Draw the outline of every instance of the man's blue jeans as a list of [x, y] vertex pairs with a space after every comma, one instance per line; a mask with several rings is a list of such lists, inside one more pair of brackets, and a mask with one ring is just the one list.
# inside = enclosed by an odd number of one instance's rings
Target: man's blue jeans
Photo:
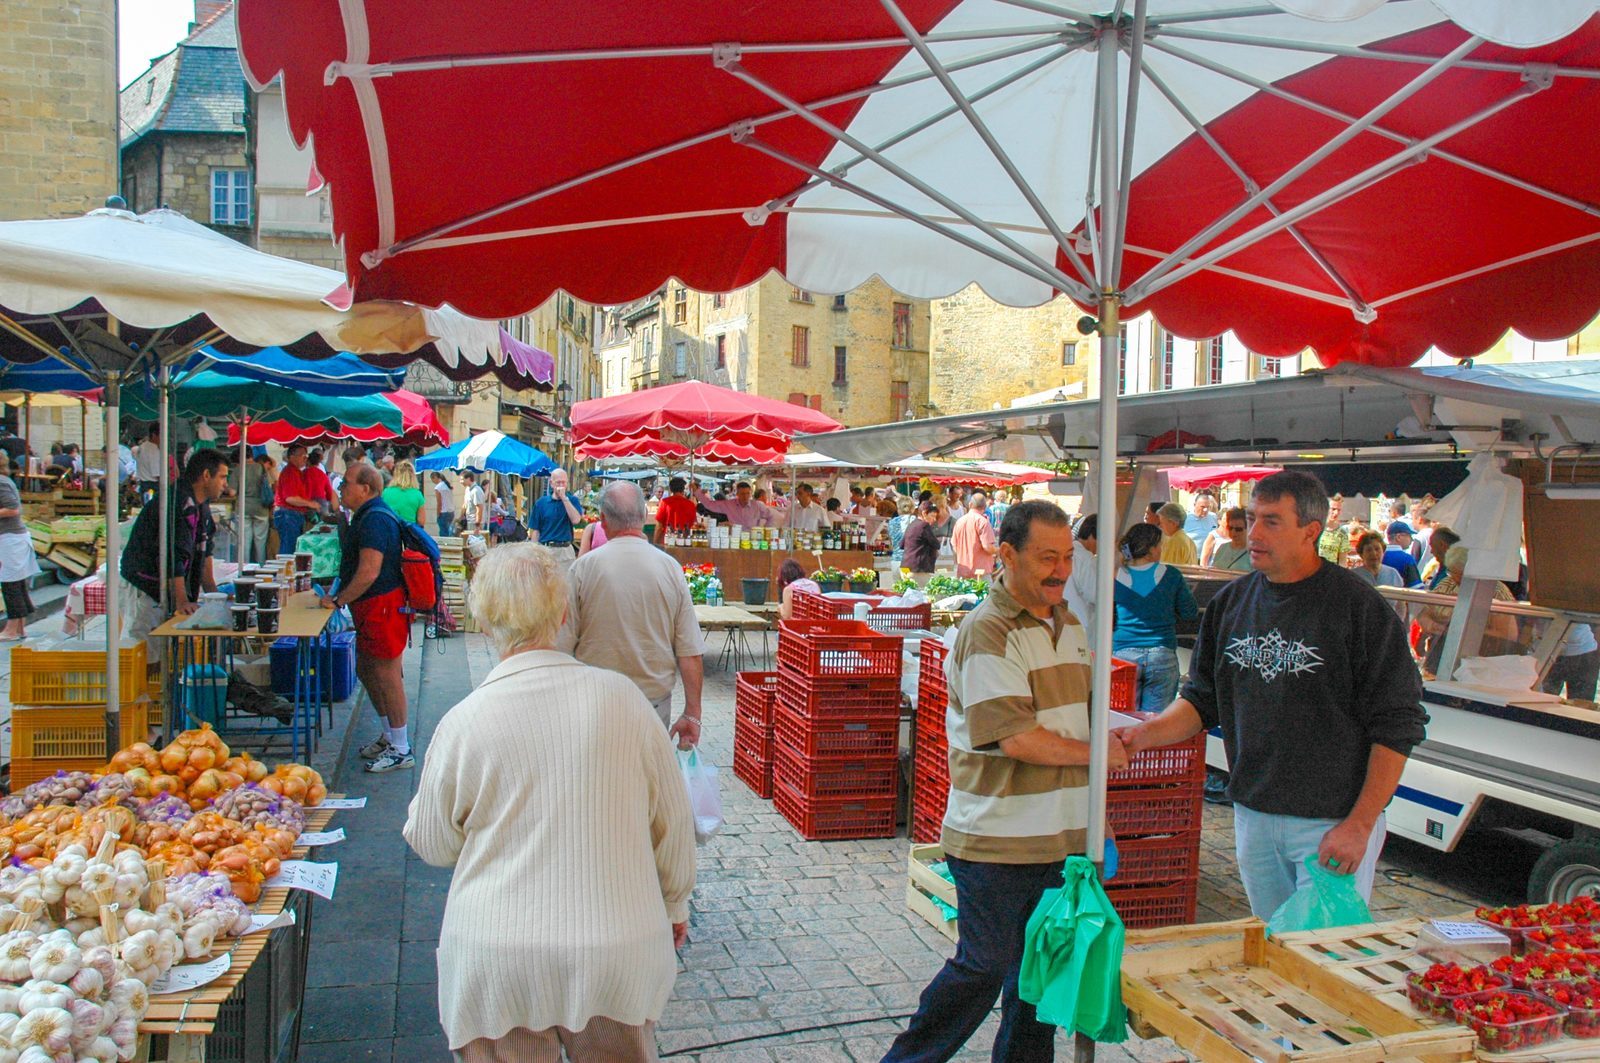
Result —
[[986, 1019], [998, 996], [1001, 1000], [1001, 1020], [992, 1051], [992, 1060], [1019, 1063], [1054, 1060], [1055, 1027], [1037, 1021], [1035, 1007], [1020, 1000], [1017, 989], [1026, 925], [1044, 892], [1063, 885], [1062, 864], [1002, 864], [973, 862], [950, 857], [947, 862], [955, 881], [960, 934], [956, 953], [921, 994], [918, 1011], [884, 1058], [884, 1063], [938, 1063], [952, 1058]]
[[[1236, 854], [1241, 878], [1254, 916], [1267, 921], [1296, 890], [1309, 884], [1311, 875], [1304, 865], [1304, 859], [1317, 855], [1323, 836], [1341, 820], [1299, 817], [1261, 812], [1234, 803]], [[1353, 872], [1358, 893], [1369, 902], [1374, 883], [1376, 865], [1386, 837], [1386, 815], [1380, 814], [1370, 838], [1365, 857]]]
[[449, 513], [439, 514], [436, 518], [436, 523], [439, 537], [447, 537], [454, 534], [454, 512]]
[[285, 509], [276, 509], [273, 513], [273, 523], [280, 536], [279, 553], [293, 553], [298, 539], [304, 529], [304, 516], [296, 511]]
[[1115, 650], [1115, 658], [1139, 665], [1135, 706], [1140, 711], [1158, 713], [1164, 711], [1176, 696], [1179, 684], [1179, 663], [1175, 649], [1166, 647], [1130, 647]]

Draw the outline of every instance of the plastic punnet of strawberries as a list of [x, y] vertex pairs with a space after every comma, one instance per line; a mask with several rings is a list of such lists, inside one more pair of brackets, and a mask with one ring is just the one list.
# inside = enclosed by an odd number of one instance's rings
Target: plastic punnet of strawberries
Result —
[[1452, 1003], [1455, 1020], [1472, 1028], [1483, 1048], [1493, 1052], [1510, 1052], [1537, 1046], [1561, 1037], [1566, 1010], [1548, 1000], [1526, 991], [1509, 990], [1502, 992], [1492, 992], [1455, 999]]
[[1600, 979], [1587, 978], [1574, 981], [1551, 980], [1533, 983], [1531, 988], [1569, 1010], [1563, 1030], [1567, 1036], [1578, 1038], [1600, 1038]]
[[1420, 1012], [1447, 1022], [1455, 1021], [1451, 1006], [1453, 1000], [1464, 995], [1508, 988], [1508, 977], [1483, 965], [1465, 967], [1453, 962], [1435, 964], [1423, 971], [1412, 972], [1406, 979], [1407, 996], [1412, 1005]]
[[1520, 905], [1497, 907], [1479, 907], [1474, 914], [1478, 920], [1506, 932], [1511, 939], [1514, 947], [1521, 948], [1530, 940], [1541, 940], [1558, 931], [1570, 931], [1600, 924], [1600, 900], [1585, 895], [1568, 902], [1558, 902], [1540, 906]]
[[1510, 978], [1512, 986], [1519, 989], [1529, 988], [1532, 982], [1548, 980], [1574, 981], [1600, 975], [1600, 953], [1560, 951], [1538, 951], [1519, 956], [1502, 956], [1492, 962], [1491, 969]]
[[1560, 930], [1546, 931], [1541, 929], [1525, 931], [1525, 940], [1529, 951], [1593, 953], [1600, 952], [1600, 938], [1589, 930]]

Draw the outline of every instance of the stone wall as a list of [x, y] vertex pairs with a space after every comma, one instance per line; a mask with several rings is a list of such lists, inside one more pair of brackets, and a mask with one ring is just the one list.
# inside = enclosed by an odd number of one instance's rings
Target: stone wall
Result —
[[[194, 134], [161, 132], [150, 135], [128, 149], [126, 157], [142, 160], [145, 152], [154, 152], [159, 160], [160, 171], [159, 200], [149, 199], [149, 207], [166, 206], [202, 224], [211, 225], [211, 174], [216, 169], [249, 170], [246, 139], [242, 134]], [[246, 243], [251, 243], [251, 227], [211, 226], [218, 231]], [[139, 196], [142, 205], [147, 199], [141, 178]]]
[[1084, 313], [1066, 297], [1034, 308], [1013, 308], [993, 302], [975, 285], [952, 296], [933, 301], [929, 399], [936, 414], [964, 413], [1008, 406], [1013, 399], [1060, 388], [1068, 399], [1086, 397], [1084, 389], [1096, 344], [1084, 340], [1075, 325]]
[[106, 198], [118, 191], [117, 167], [114, 0], [83, 0], [69, 5], [47, 0], [0, 0], [0, 191], [0, 220], [74, 216], [103, 205]]

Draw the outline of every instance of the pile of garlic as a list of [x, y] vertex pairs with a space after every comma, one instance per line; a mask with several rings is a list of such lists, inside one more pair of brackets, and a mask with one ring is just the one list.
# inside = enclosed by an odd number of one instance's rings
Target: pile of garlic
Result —
[[180, 960], [209, 958], [215, 938], [224, 931], [238, 932], [232, 911], [179, 905], [167, 901], [165, 869], [158, 863], [147, 864], [136, 850], [114, 853], [115, 838], [109, 836], [93, 858], [77, 844], [63, 848], [50, 865], [38, 871], [14, 866], [0, 870], [0, 925], [10, 929], [0, 936], [0, 1063], [103, 1063], [132, 1060], [137, 1048], [137, 1027], [149, 1005], [148, 987]]

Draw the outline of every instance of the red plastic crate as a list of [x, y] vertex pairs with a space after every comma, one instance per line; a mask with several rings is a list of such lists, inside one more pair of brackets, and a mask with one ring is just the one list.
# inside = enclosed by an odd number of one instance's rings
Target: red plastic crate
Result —
[[[906, 606], [887, 606], [882, 603], [895, 596], [890, 592], [872, 592], [867, 600], [869, 607], [869, 625], [879, 631], [913, 631], [926, 630], [932, 626], [931, 603]], [[854, 606], [863, 598], [837, 598], [803, 592], [792, 595], [794, 618], [801, 620], [854, 620]]]
[[775, 780], [773, 791], [774, 806], [805, 840], [841, 840], [892, 837], [896, 835], [896, 797], [842, 800], [809, 800]]
[[1202, 813], [1202, 787], [1184, 787], [1123, 789], [1107, 792], [1107, 823], [1121, 845], [1121, 838], [1176, 834], [1200, 829]]
[[854, 720], [807, 719], [792, 713], [780, 702], [774, 712], [776, 739], [781, 743], [812, 759], [846, 759], [877, 756], [890, 757], [898, 755], [899, 726], [897, 718]]
[[760, 720], [765, 726], [771, 726], [772, 708], [778, 691], [778, 672], [743, 671], [736, 674], [735, 689], [735, 714], [744, 714]]
[[1190, 741], [1176, 745], [1149, 749], [1134, 755], [1127, 769], [1108, 773], [1108, 786], [1115, 789], [1167, 786], [1203, 786], [1206, 773], [1206, 734], [1203, 732]]
[[1118, 868], [1112, 884], [1124, 886], [1191, 884], [1197, 880], [1199, 864], [1199, 831], [1188, 831], [1177, 834], [1146, 837], [1117, 838]]
[[780, 622], [777, 659], [780, 671], [787, 670], [810, 677], [844, 677], [863, 678], [871, 676], [899, 679], [901, 674], [902, 639], [897, 636], [879, 634], [866, 624], [856, 621], [814, 621], [793, 620]]
[[864, 758], [853, 761], [814, 761], [799, 755], [789, 747], [780, 745], [773, 759], [774, 785], [782, 785], [811, 801], [896, 797], [898, 782], [898, 764], [895, 758]]
[[921, 844], [930, 844], [939, 842], [942, 832], [942, 809], [938, 815], [924, 814], [920, 811], [914, 812], [910, 829], [911, 841]]
[[1105, 886], [1108, 898], [1128, 929], [1151, 929], [1173, 925], [1193, 924], [1196, 918], [1197, 884], [1193, 881], [1180, 885], [1119, 887], [1118, 880], [1114, 879]]
[[1137, 694], [1137, 674], [1138, 666], [1134, 663], [1113, 658], [1113, 663], [1110, 690], [1110, 708], [1115, 711], [1131, 712], [1135, 709]]
[[770, 759], [762, 760], [748, 754], [746, 750], [736, 745], [733, 760], [733, 771], [736, 777], [745, 783], [758, 798], [771, 799], [773, 792], [773, 763]]
[[828, 718], [864, 719], [881, 717], [898, 719], [901, 702], [901, 690], [897, 680], [881, 677], [815, 677], [803, 675], [784, 669], [779, 672], [777, 702], [792, 713], [809, 719]]

